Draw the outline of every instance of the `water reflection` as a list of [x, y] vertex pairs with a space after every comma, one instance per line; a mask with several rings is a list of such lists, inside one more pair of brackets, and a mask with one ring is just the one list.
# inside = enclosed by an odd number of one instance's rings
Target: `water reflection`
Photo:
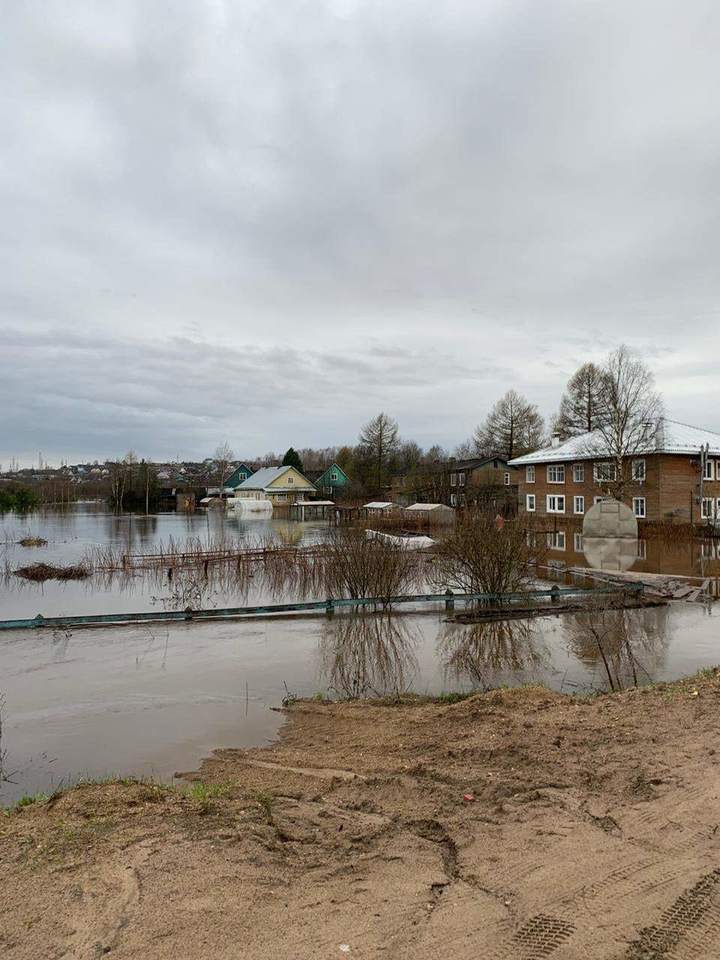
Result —
[[488, 689], [499, 684], [504, 674], [513, 674], [547, 668], [549, 661], [549, 654], [535, 620], [516, 620], [480, 622], [467, 625], [447, 624], [438, 636], [437, 653], [446, 679], [455, 683], [470, 683], [473, 688]]
[[319, 642], [321, 666], [320, 675], [327, 689], [340, 696], [354, 698], [373, 696], [397, 696], [411, 689], [418, 673], [417, 649], [421, 640], [420, 632], [406, 621], [387, 614], [360, 614], [336, 618], [324, 626]]
[[599, 606], [580, 613], [568, 615], [563, 621], [563, 629], [569, 652], [580, 661], [594, 666], [598, 685], [601, 689], [620, 690], [656, 679], [664, 669], [668, 644], [668, 619], [669, 607], [664, 606], [647, 609], [625, 609]]
[[638, 560], [638, 538], [594, 537], [583, 537], [583, 550], [587, 564], [590, 568], [603, 571], [612, 571], [621, 572], [630, 570]]

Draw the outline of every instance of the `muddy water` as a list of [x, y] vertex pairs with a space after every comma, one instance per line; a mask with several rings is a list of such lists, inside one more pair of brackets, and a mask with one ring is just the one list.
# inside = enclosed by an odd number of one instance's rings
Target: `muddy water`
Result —
[[[0, 687], [6, 695], [3, 745], [6, 750], [5, 768], [13, 782], [0, 785], [0, 803], [8, 804], [25, 793], [44, 791], [86, 775], [141, 774], [170, 779], [175, 771], [191, 769], [215, 747], [260, 745], [276, 735], [283, 717], [272, 710], [288, 691], [298, 696], [386, 694], [401, 691], [436, 693], [538, 681], [569, 692], [607, 688], [608, 678], [587, 633], [571, 615], [499, 624], [472, 625], [446, 624], [438, 611], [428, 614], [297, 619], [78, 630], [73, 633], [19, 632], [0, 635]], [[625, 613], [627, 634], [631, 639], [639, 681], [675, 678], [720, 662], [718, 619], [702, 606], [679, 605]], [[619, 671], [625, 684], [632, 680], [626, 663]]]
[[[283, 717], [270, 709], [289, 691], [299, 696], [381, 695], [396, 692], [441, 693], [536, 681], [570, 692], [606, 688], [609, 683], [672, 679], [720, 662], [718, 616], [700, 605], [680, 605], [622, 614], [623, 622], [606, 624], [609, 644], [619, 652], [610, 679], [585, 624], [572, 616], [471, 626], [446, 624], [441, 610], [388, 617], [338, 615], [334, 618], [162, 625], [67, 631], [7, 632], [0, 635], [0, 694], [5, 696], [3, 735], [4, 769], [12, 782], [0, 783], [0, 804], [86, 776], [129, 774], [172, 778], [174, 771], [192, 768], [215, 747], [260, 745], [276, 735]], [[57, 564], [77, 562], [91, 545], [107, 544], [138, 552], [151, 552], [159, 543], [196, 537], [207, 543], [221, 538], [251, 545], [270, 538], [277, 542], [314, 543], [328, 536], [324, 523], [301, 524], [275, 520], [247, 521], [217, 513], [116, 516], [94, 506], [80, 506], [66, 513], [50, 512], [0, 519], [0, 560], [11, 568], [42, 560]], [[10, 577], [0, 587], [0, 617], [145, 610], [164, 605], [163, 591], [143, 577], [109, 585], [82, 582], [33, 584]], [[230, 588], [207, 594], [203, 606], [269, 600], [253, 585], [242, 597]], [[21, 548], [14, 541], [27, 534], [42, 536], [50, 542], [43, 548]]]

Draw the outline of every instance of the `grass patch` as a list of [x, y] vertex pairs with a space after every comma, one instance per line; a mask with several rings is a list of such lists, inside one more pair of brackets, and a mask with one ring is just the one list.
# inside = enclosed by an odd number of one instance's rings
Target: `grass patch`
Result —
[[26, 807], [34, 805], [39, 805], [45, 803], [50, 798], [47, 794], [39, 792], [34, 794], [23, 795], [15, 804], [7, 809], [18, 811]]
[[465, 700], [473, 696], [473, 692], [444, 692], [433, 698], [433, 702], [440, 704], [454, 704]]
[[271, 794], [262, 790], [256, 794], [255, 799], [263, 818], [268, 825], [273, 825], [274, 823], [273, 808], [275, 797]]

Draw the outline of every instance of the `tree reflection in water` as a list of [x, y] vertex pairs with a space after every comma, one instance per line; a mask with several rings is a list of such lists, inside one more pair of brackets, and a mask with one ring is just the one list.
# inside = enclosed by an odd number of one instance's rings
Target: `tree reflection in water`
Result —
[[493, 620], [466, 625], [448, 624], [438, 638], [438, 656], [443, 666], [445, 677], [456, 682], [469, 682], [475, 687], [485, 690], [497, 685], [502, 674], [517, 673], [540, 667], [546, 667], [549, 661], [549, 655], [536, 624], [530, 619], [516, 620]]
[[607, 600], [600, 600], [585, 611], [566, 617], [564, 628], [569, 651], [583, 662], [594, 661], [600, 669], [603, 689], [620, 690], [652, 680], [664, 657], [667, 641], [667, 624], [668, 608], [626, 609], [608, 604]]
[[412, 629], [408, 622], [388, 614], [359, 613], [346, 616], [340, 616], [325, 625], [319, 644], [321, 659], [321, 672], [328, 690], [346, 698], [359, 698], [371, 696], [399, 696], [410, 689], [418, 672], [416, 650], [421, 638], [417, 628]]

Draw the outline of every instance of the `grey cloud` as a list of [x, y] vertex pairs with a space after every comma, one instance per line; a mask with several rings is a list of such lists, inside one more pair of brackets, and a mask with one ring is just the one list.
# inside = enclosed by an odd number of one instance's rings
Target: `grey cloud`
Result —
[[[23, 434], [0, 443], [10, 453], [42, 447], [58, 454], [99, 442], [110, 431], [143, 430], [143, 443], [160, 451], [172, 415], [185, 417], [191, 432], [171, 441], [206, 449], [218, 420], [229, 425], [244, 410], [261, 449], [282, 446], [286, 427], [269, 400], [278, 381], [298, 417], [292, 442], [328, 442], [352, 436], [377, 397], [428, 440], [459, 441], [507, 385], [525, 391], [549, 415], [573, 366], [627, 340], [653, 363], [670, 411], [692, 422], [698, 419], [696, 387], [672, 370], [720, 348], [717, 183], [720, 164], [719, 62], [716, 53], [720, 8], [711, 0], [578, 3], [574, 0], [454, 0], [442, 5], [424, 0], [328, 0], [309, 6], [301, 0], [179, 3], [133, 0], [95, 6], [75, 0], [27, 0], [4, 9], [0, 51], [0, 122], [4, 140], [0, 176], [0, 327], [27, 330], [28, 342], [3, 351], [4, 397], [23, 422]], [[31, 372], [78, 412], [50, 434], [40, 420], [36, 384], [13, 373], [32, 350]], [[248, 402], [219, 412], [213, 385], [234, 380], [247, 384]], [[319, 385], [362, 399], [329, 412], [312, 404]], [[102, 355], [105, 373], [81, 367], [79, 340], [70, 352], [69, 331], [86, 331], [90, 356]], [[707, 381], [701, 408], [719, 409], [720, 388]], [[168, 401], [171, 374], [182, 413]]]

